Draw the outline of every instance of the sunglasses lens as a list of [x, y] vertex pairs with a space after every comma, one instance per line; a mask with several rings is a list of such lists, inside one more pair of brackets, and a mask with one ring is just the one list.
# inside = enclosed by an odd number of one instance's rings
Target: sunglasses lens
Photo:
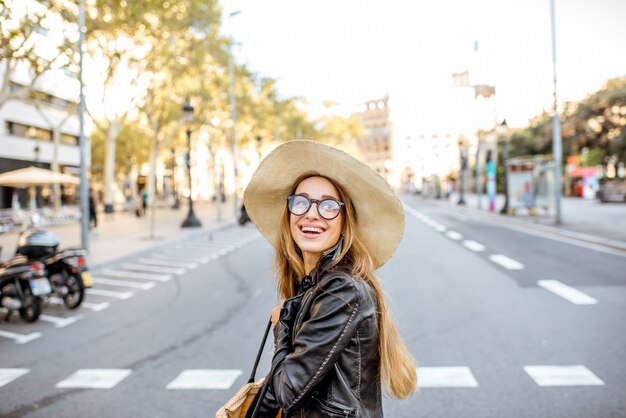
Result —
[[318, 209], [320, 216], [328, 220], [333, 219], [338, 216], [340, 209], [339, 203], [334, 200], [329, 199], [327, 200], [322, 200], [318, 205]]
[[289, 210], [292, 214], [297, 215], [301, 215], [307, 212], [311, 204], [309, 200], [304, 196], [298, 195], [294, 195], [289, 198], [288, 205]]

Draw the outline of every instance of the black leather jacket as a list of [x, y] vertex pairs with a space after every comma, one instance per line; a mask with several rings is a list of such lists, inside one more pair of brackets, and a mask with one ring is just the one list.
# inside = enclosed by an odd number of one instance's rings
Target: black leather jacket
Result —
[[272, 363], [272, 376], [269, 388], [262, 402], [259, 417], [275, 417], [278, 407], [283, 409], [284, 417], [382, 417], [380, 367], [375, 296], [370, 286], [362, 280], [353, 278], [340, 267], [327, 271], [319, 268], [302, 280], [300, 292], [295, 296], [286, 300], [281, 311], [279, 320], [274, 329], [276, 348]]

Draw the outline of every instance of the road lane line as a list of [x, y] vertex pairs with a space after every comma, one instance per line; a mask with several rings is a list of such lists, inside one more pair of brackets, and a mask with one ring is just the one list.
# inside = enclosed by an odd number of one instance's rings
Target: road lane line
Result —
[[520, 263], [515, 260], [508, 257], [504, 255], [497, 254], [495, 255], [489, 255], [489, 259], [495, 263], [509, 270], [521, 270], [525, 267]]
[[[84, 308], [97, 312], [106, 309], [111, 305], [107, 302], [99, 303], [92, 303], [83, 301], [79, 307]], [[47, 301], [52, 304], [64, 306], [64, 301], [60, 297], [54, 296]]]
[[18, 368], [0, 368], [0, 387], [2, 387], [24, 375], [29, 373], [30, 369]]
[[155, 282], [136, 282], [124, 280], [111, 279], [96, 277], [92, 278], [94, 284], [99, 284], [111, 286], [123, 287], [139, 289], [144, 290], [149, 290], [155, 286]]
[[586, 367], [582, 365], [562, 366], [524, 366], [525, 372], [535, 381], [538, 386], [546, 387], [555, 386], [600, 386], [605, 385], [603, 381]]
[[568, 286], [561, 282], [556, 280], [539, 280], [537, 284], [547, 290], [567, 300], [572, 303], [579, 305], [586, 305], [597, 304], [598, 300], [572, 287]]
[[485, 250], [485, 246], [475, 241], [471, 240], [464, 240], [462, 244], [467, 248], [473, 251], [477, 252], [481, 252]]
[[162, 274], [164, 275], [142, 273], [119, 270], [106, 269], [99, 272], [101, 274], [107, 276], [123, 278], [140, 279], [147, 280], [151, 280], [163, 282], [169, 281], [173, 276], [169, 274]]
[[449, 230], [446, 234], [447, 237], [453, 240], [458, 241], [462, 240], [463, 238], [462, 234], [452, 230]]
[[90, 289], [86, 289], [86, 293], [89, 294], [100, 296], [110, 297], [124, 300], [132, 297], [134, 292], [123, 292], [111, 291], [99, 289], [92, 288]]
[[14, 340], [16, 344], [24, 344], [41, 337], [43, 334], [39, 332], [36, 332], [28, 334], [21, 334], [5, 331], [0, 330], [0, 337], [8, 338]]
[[43, 314], [38, 318], [43, 321], [53, 323], [56, 328], [62, 328], [74, 323], [84, 318], [82, 314], [75, 315], [70, 317], [59, 317]]
[[435, 225], [434, 229], [439, 232], [445, 232], [447, 231], [447, 227], [443, 225], [440, 224], [436, 226]]
[[190, 370], [185, 370], [178, 375], [175, 379], [166, 386], [167, 390], [180, 389], [217, 389], [226, 390], [230, 388], [238, 377], [242, 374], [242, 370], [229, 370], [194, 369]]
[[179, 262], [166, 260], [162, 260], [147, 258], [141, 258], [137, 260], [138, 263], [150, 265], [158, 265], [168, 267], [177, 267], [190, 269], [194, 269], [198, 267], [198, 263], [188, 262]]
[[126, 270], [148, 272], [161, 273], [179, 275], [185, 274], [187, 270], [183, 268], [178, 268], [159, 266], [151, 266], [139, 264], [129, 263], [123, 263], [122, 268]]
[[54, 387], [61, 388], [77, 388], [100, 389], [111, 389], [132, 373], [132, 370], [126, 369], [80, 369], [65, 379], [57, 383]]
[[417, 370], [419, 385], [422, 388], [474, 388], [478, 387], [478, 383], [469, 367], [419, 367]]

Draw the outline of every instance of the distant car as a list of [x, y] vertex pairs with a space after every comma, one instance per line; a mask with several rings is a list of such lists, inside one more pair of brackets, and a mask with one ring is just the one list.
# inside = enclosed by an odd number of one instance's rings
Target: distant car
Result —
[[610, 180], [605, 180], [601, 182], [597, 193], [597, 197], [602, 203], [609, 202], [626, 202], [626, 179], [612, 179]]

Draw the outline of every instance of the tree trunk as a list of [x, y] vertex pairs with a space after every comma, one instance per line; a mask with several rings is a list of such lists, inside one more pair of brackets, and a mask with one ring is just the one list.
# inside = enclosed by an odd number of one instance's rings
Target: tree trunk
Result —
[[107, 146], [106, 151], [104, 176], [105, 186], [105, 213], [114, 213], [114, 193], [115, 171], [115, 164], [116, 142], [118, 136], [121, 129], [121, 124], [117, 122], [111, 122], [108, 127], [107, 132]]

